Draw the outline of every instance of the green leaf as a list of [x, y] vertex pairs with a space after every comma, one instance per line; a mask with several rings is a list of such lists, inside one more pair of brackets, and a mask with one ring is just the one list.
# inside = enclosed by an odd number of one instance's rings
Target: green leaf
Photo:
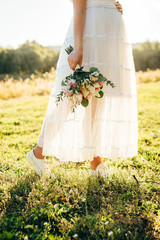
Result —
[[89, 103], [90, 102], [86, 99], [83, 99], [81, 103], [81, 104], [83, 107], [87, 107]]
[[82, 72], [83, 70], [83, 68], [84, 66], [81, 67], [76, 69], [75, 72]]
[[23, 228], [27, 229], [31, 228], [29, 229], [34, 229], [34, 225], [27, 225]]
[[66, 84], [63, 80], [61, 83], [61, 86], [66, 86]]
[[98, 98], [102, 98], [104, 94], [103, 91], [99, 91], [98, 94], [99, 92], [100, 97], [95, 96]]
[[103, 91], [99, 91], [100, 97], [101, 98], [102, 98], [104, 94]]
[[94, 67], [92, 67], [88, 70], [92, 73], [96, 71], [99, 71], [98, 68]]

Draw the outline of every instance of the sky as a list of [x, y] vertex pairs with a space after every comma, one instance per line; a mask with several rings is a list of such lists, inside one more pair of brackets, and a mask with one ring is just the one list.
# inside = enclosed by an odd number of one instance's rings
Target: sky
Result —
[[[0, 0], [0, 46], [5, 47], [11, 47], [16, 48], [27, 40], [31, 41], [35, 40], [42, 45], [47, 46], [62, 45], [70, 22], [73, 15], [73, 10], [72, 3], [68, 0]], [[124, 14], [123, 16], [125, 20], [127, 28], [129, 38], [132, 43], [142, 42], [147, 40], [154, 41], [160, 41], [160, 0], [119, 0], [123, 6]]]

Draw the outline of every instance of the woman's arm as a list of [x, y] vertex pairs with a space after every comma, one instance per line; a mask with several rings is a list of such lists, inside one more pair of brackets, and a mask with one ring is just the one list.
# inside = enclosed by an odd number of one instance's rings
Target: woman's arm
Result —
[[74, 18], [73, 16], [74, 24], [74, 48], [73, 52], [70, 53], [67, 59], [70, 67], [74, 71], [78, 63], [81, 67], [83, 56], [83, 35], [85, 23], [86, 13], [86, 0], [73, 0]]

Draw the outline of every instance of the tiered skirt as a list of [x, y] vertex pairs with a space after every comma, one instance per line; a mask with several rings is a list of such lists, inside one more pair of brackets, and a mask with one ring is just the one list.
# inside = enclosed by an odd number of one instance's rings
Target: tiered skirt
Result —
[[46, 113], [44, 119], [41, 131], [37, 145], [44, 148], [42, 154], [46, 156], [54, 156], [58, 158], [62, 161], [66, 161], [81, 162], [87, 160], [93, 160], [93, 157], [98, 156], [113, 159], [132, 157], [138, 155], [138, 129], [137, 106], [137, 96], [134, 61], [133, 63], [132, 47], [127, 38], [127, 33], [123, 17], [116, 8], [113, 0], [88, 0], [86, 6], [86, 18], [83, 39], [83, 59], [82, 66], [84, 66], [84, 70], [89, 70], [90, 66], [95, 66], [110, 80], [115, 84], [115, 88], [104, 85], [103, 90], [105, 95], [100, 99], [92, 97], [89, 104], [86, 108], [80, 105], [73, 114], [71, 110], [71, 102], [66, 98], [56, 106], [56, 95], [61, 91], [61, 82], [65, 77], [73, 72], [69, 67], [67, 59], [68, 56], [64, 49], [70, 45], [74, 46], [73, 21], [73, 17], [70, 23], [60, 54], [57, 65], [56, 76], [53, 89], [52, 89]]

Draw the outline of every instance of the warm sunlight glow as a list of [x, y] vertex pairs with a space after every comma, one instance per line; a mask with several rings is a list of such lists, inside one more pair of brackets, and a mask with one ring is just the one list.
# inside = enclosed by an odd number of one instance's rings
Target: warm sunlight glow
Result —
[[[43, 45], [62, 45], [66, 33], [73, 13], [72, 4], [69, 0], [13, 0], [6, 0], [4, 1], [0, 0], [0, 46], [6, 47], [9, 46], [14, 47], [18, 47], [18, 45], [23, 43], [27, 40], [35, 40]], [[141, 42], [147, 40], [152, 40], [150, 41], [159, 40], [160, 42], [160, 35], [158, 30], [160, 21], [160, 0], [133, 0], [119, 0], [123, 5], [124, 12], [124, 16], [128, 30], [129, 38], [132, 42]]]

